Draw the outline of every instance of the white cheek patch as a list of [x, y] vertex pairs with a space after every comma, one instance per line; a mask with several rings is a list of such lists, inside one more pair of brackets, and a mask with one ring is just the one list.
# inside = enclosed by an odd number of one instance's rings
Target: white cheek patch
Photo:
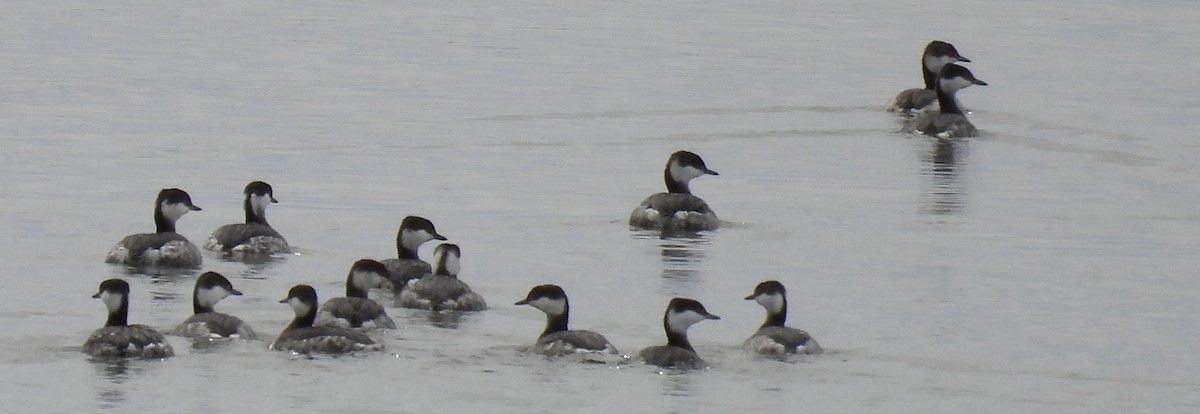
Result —
[[296, 315], [302, 315], [306, 314], [310, 311], [311, 307], [298, 298], [294, 297], [288, 300], [289, 305], [291, 306], [294, 311]]
[[106, 305], [106, 307], [110, 313], [117, 311], [120, 307], [123, 299], [123, 295], [118, 293], [113, 293], [109, 291], [103, 291], [100, 296], [101, 301]]
[[435, 237], [426, 230], [410, 230], [406, 229], [402, 231], [401, 238], [401, 244], [408, 247], [415, 248], [428, 241], [435, 239]]
[[970, 86], [974, 83], [962, 77], [956, 77], [948, 79], [942, 79], [940, 82], [942, 89], [948, 91], [957, 91], [969, 86]]
[[683, 331], [692, 325], [700, 321], [707, 319], [705, 316], [691, 310], [687, 310], [682, 312], [669, 312], [667, 316], [667, 325], [674, 331]]
[[936, 74], [947, 64], [956, 62], [958, 59], [948, 56], [929, 56], [924, 59], [924, 63], [926, 67]]
[[453, 275], [458, 275], [460, 268], [459, 257], [453, 254], [444, 254], [444, 269], [448, 274]]
[[762, 294], [755, 297], [755, 301], [772, 313], [778, 313], [782, 311], [784, 302], [784, 298], [782, 295], [775, 293], [769, 294]]
[[161, 206], [162, 214], [172, 222], [176, 221], [185, 214], [192, 210], [189, 207], [182, 203], [173, 203], [163, 202]]
[[670, 168], [670, 173], [673, 179], [677, 181], [686, 182], [692, 179], [707, 174], [702, 170], [692, 166], [685, 166], [681, 165], [677, 162], [672, 162]]
[[560, 315], [565, 312], [566, 304], [564, 300], [541, 297], [529, 303], [532, 306], [550, 315]]
[[253, 211], [258, 215], [263, 215], [267, 206], [271, 204], [271, 197], [265, 194], [261, 195], [255, 194], [250, 194], [250, 204]]
[[196, 293], [196, 300], [201, 306], [208, 307], [213, 307], [218, 302], [231, 294], [230, 292], [219, 286], [209, 288], [200, 288]]
[[378, 288], [383, 284], [384, 278], [383, 276], [373, 271], [355, 271], [352, 278], [355, 284], [361, 288], [366, 289]]

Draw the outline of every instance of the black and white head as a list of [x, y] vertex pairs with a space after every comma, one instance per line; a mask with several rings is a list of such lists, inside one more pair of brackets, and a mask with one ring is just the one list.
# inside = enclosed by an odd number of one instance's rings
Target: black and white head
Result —
[[977, 85], [986, 86], [987, 83], [977, 78], [966, 68], [962, 66], [954, 64], [947, 64], [942, 69], [938, 77], [938, 87], [943, 91], [952, 94], [957, 91], [972, 85]]
[[128, 283], [120, 279], [109, 279], [104, 281], [99, 285], [98, 292], [91, 297], [98, 298], [104, 303], [110, 314], [114, 314], [120, 311], [123, 307], [127, 306], [130, 287]]
[[403, 246], [408, 248], [414, 250], [424, 243], [431, 240], [446, 240], [446, 237], [438, 234], [432, 222], [424, 218], [417, 216], [407, 216], [402, 221], [398, 236], [398, 243]]
[[772, 280], [763, 282], [757, 285], [752, 295], [745, 297], [745, 300], [754, 300], [763, 307], [770, 313], [779, 313], [784, 311], [786, 304], [786, 289], [780, 282]]
[[278, 303], [286, 303], [290, 305], [298, 317], [304, 316], [314, 312], [317, 306], [318, 301], [317, 294], [314, 288], [308, 285], [301, 285], [293, 286], [289, 291], [287, 297]]
[[526, 298], [515, 303], [515, 305], [529, 305], [538, 309], [551, 316], [563, 315], [568, 310], [568, 299], [561, 287], [551, 284], [537, 286], [531, 289]]
[[261, 181], [255, 181], [248, 184], [244, 190], [244, 197], [250, 208], [258, 215], [263, 215], [267, 206], [273, 203], [278, 203], [278, 200], [273, 197], [273, 188], [268, 183]]
[[954, 46], [946, 42], [935, 40], [928, 44], [923, 53], [923, 63], [925, 67], [933, 73], [939, 73], [942, 68], [947, 64], [958, 62], [970, 62], [970, 60], [961, 55]]
[[242, 292], [234, 289], [230, 281], [225, 277], [218, 273], [209, 271], [201, 275], [197, 280], [194, 291], [194, 304], [198, 314], [203, 308], [210, 311], [219, 301], [231, 295], [242, 295]]
[[355, 262], [351, 268], [348, 277], [348, 282], [364, 292], [371, 289], [380, 288], [386, 279], [388, 272], [384, 264], [378, 261], [370, 259], [362, 259]]
[[704, 320], [717, 320], [721, 318], [708, 312], [700, 302], [691, 299], [679, 298], [674, 298], [669, 302], [664, 318], [664, 325], [668, 331], [678, 333], [685, 332], [691, 325]]
[[719, 175], [717, 172], [707, 168], [702, 158], [696, 154], [688, 151], [681, 150], [674, 153], [669, 157], [666, 168], [667, 175], [672, 180], [678, 183], [685, 184], [697, 177], [704, 175]]
[[188, 193], [178, 188], [161, 189], [156, 200], [156, 210], [173, 223], [189, 211], [201, 211], [200, 207], [194, 205]]
[[434, 274], [455, 276], [459, 273], [460, 267], [460, 249], [456, 244], [444, 243], [436, 247], [434, 254], [434, 262], [432, 266]]

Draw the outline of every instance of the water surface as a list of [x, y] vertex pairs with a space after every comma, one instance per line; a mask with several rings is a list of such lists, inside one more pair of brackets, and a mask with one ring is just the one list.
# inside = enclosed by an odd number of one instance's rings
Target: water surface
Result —
[[[14, 3], [0, 19], [1, 217], [3, 399], [28, 411], [220, 412], [269, 410], [407, 412], [452, 409], [499, 412], [547, 412], [566, 405], [576, 412], [748, 412], [753, 411], [1194, 412], [1200, 404], [1197, 258], [1196, 132], [1200, 132], [1198, 10], [1190, 2], [1004, 3], [966, 1], [912, 4], [864, 2], [650, 2], [579, 4], [263, 2], [67, 5], [32, 2]], [[300, 254], [265, 263], [230, 262], [206, 252], [204, 269], [224, 273], [246, 294], [219, 304], [269, 338], [291, 319], [290, 308], [276, 303], [294, 283], [314, 284], [323, 298], [339, 296], [348, 266], [360, 257], [390, 258], [400, 218], [424, 215], [464, 251], [462, 277], [493, 305], [488, 312], [449, 318], [390, 308], [402, 328], [382, 336], [389, 352], [358, 357], [303, 359], [265, 351], [266, 342], [239, 343], [214, 351], [191, 350], [182, 338], [169, 337], [180, 355], [163, 362], [94, 363], [77, 351], [84, 338], [104, 320], [102, 303], [88, 298], [104, 278], [124, 277], [134, 285], [130, 320], [166, 329], [187, 317], [194, 274], [148, 275], [101, 263], [105, 253], [122, 235], [151, 230], [152, 198], [161, 187], [184, 187], [204, 210], [183, 217], [178, 230], [198, 244], [218, 225], [241, 220], [240, 190], [256, 178], [271, 182], [280, 201], [268, 216]], [[665, 375], [645, 366], [562, 363], [516, 353], [543, 329], [540, 311], [510, 305], [541, 282], [562, 284], [572, 299], [572, 326], [602, 332], [625, 353], [662, 342], [661, 313], [671, 296], [693, 297], [723, 318], [693, 326], [691, 339], [712, 370]], [[881, 108], [898, 90], [919, 85], [918, 52], [934, 38], [954, 42], [986, 85], [961, 92], [981, 137], [949, 142], [898, 133], [901, 121]], [[677, 148], [697, 151], [720, 176], [699, 178], [692, 187], [727, 223], [715, 232], [679, 239], [629, 230], [623, 222], [639, 200], [662, 189], [661, 165]], [[784, 363], [747, 356], [738, 347], [762, 320], [762, 308], [742, 298], [765, 279], [778, 279], [790, 288], [790, 324], [810, 331], [829, 352]]]

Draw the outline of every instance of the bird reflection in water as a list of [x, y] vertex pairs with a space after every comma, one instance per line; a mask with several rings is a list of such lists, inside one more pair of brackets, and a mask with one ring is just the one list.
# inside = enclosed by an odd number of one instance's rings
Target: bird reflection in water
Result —
[[118, 359], [106, 360], [94, 363], [99, 379], [96, 399], [99, 407], [103, 409], [115, 408], [121, 406], [126, 400], [125, 392], [123, 388], [125, 383], [130, 377], [130, 365], [132, 361], [122, 358]]
[[928, 187], [921, 190], [920, 213], [940, 215], [953, 215], [961, 213], [965, 205], [965, 193], [962, 187], [959, 176], [964, 159], [966, 141], [960, 139], [932, 138], [933, 149], [922, 157], [922, 168], [921, 175], [930, 179]]
[[149, 277], [156, 282], [163, 281], [169, 281], [194, 277], [199, 274], [197, 269], [164, 268], [143, 266], [139, 267], [135, 266], [127, 266], [120, 272], [124, 275], [114, 277], [131, 277], [136, 278], [145, 277]]
[[663, 268], [661, 275], [662, 285], [659, 291], [666, 295], [673, 296], [690, 294], [698, 280], [697, 273], [705, 254], [705, 248], [709, 241], [709, 237], [703, 232], [676, 232], [664, 233], [652, 230], [642, 230], [631, 233], [633, 238], [639, 240], [656, 240], [659, 246]]
[[[683, 371], [674, 371], [666, 370], [661, 377], [662, 381], [662, 396], [673, 397], [680, 403], [689, 402], [694, 401], [695, 387], [692, 383], [692, 376], [687, 374]], [[680, 409], [670, 412], [696, 412], [691, 409], [683, 409], [686, 407], [676, 407]]]
[[300, 252], [266, 254], [258, 253], [241, 253], [219, 252], [217, 257], [222, 261], [236, 263], [240, 263], [257, 268], [259, 272], [267, 268], [276, 263], [286, 262], [289, 257], [297, 256], [301, 256]]
[[661, 275], [663, 282], [662, 292], [674, 295], [687, 294], [692, 291], [698, 281], [697, 272], [703, 260], [705, 253], [704, 247], [708, 244], [708, 239], [702, 234], [693, 234], [686, 237], [671, 237], [663, 236], [660, 240], [660, 245], [663, 268]]
[[418, 324], [432, 326], [437, 328], [454, 330], [459, 328], [461, 323], [469, 317], [466, 312], [447, 310], [437, 310], [439, 311], [426, 310], [400, 309], [397, 299], [391, 308], [387, 312], [394, 317], [398, 316], [404, 319], [404, 324]]
[[260, 254], [253, 254], [235, 255], [228, 253], [220, 253], [219, 257], [222, 261], [229, 262], [242, 263], [253, 266], [259, 266], [271, 264], [282, 260], [282, 256], [276, 256]]
[[430, 311], [428, 314], [428, 321], [432, 326], [445, 329], [458, 329], [459, 325], [463, 317], [463, 313], [456, 311]]

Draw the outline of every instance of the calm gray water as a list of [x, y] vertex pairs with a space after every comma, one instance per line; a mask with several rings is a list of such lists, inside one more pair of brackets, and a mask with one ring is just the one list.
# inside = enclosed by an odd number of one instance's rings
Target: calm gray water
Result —
[[[338, 2], [226, 1], [101, 4], [12, 3], [0, 17], [0, 257], [2, 276], [0, 400], [29, 412], [209, 412], [298, 410], [308, 412], [552, 412], [752, 412], [1184, 412], [1200, 410], [1200, 310], [1197, 134], [1200, 130], [1200, 9], [1191, 2], [791, 2]], [[280, 203], [269, 209], [270, 220], [300, 252], [278, 262], [250, 265], [207, 256], [204, 268], [226, 274], [245, 295], [219, 304], [270, 338], [290, 320], [291, 309], [278, 303], [292, 284], [313, 283], [324, 299], [340, 294], [348, 265], [361, 257], [390, 258], [399, 220], [410, 213], [428, 217], [463, 250], [463, 277], [493, 308], [449, 322], [417, 311], [390, 309], [402, 328], [383, 337], [389, 351], [364, 357], [303, 359], [266, 351], [261, 340], [203, 353], [170, 336], [179, 355], [164, 362], [95, 363], [78, 351], [83, 339], [104, 321], [104, 306], [89, 297], [104, 278], [125, 277], [133, 286], [131, 321], [168, 329], [188, 316], [194, 274], [152, 277], [102, 263], [103, 255], [120, 236], [152, 229], [152, 199], [161, 187], [184, 187], [204, 210], [182, 218], [178, 230], [199, 244], [220, 224], [241, 220], [240, 190], [255, 178], [273, 183]], [[557, 362], [517, 354], [543, 329], [540, 311], [510, 305], [539, 283], [560, 283], [572, 298], [572, 326], [604, 332], [625, 354], [663, 342], [661, 312], [671, 296], [695, 297], [723, 319], [694, 325], [691, 339], [712, 370], [664, 375], [648, 367]], [[959, 93], [982, 137], [947, 143], [898, 133], [900, 120], [881, 108], [898, 90], [919, 85], [918, 54], [934, 38], [953, 42], [988, 85]], [[629, 230], [623, 222], [637, 201], [662, 188], [661, 168], [670, 151], [693, 149], [721, 174], [692, 184], [728, 224], [695, 239], [665, 239]], [[791, 296], [790, 324], [812, 332], [829, 353], [784, 363], [750, 357], [738, 347], [763, 318], [761, 307], [741, 299], [766, 278], [784, 281]]]

